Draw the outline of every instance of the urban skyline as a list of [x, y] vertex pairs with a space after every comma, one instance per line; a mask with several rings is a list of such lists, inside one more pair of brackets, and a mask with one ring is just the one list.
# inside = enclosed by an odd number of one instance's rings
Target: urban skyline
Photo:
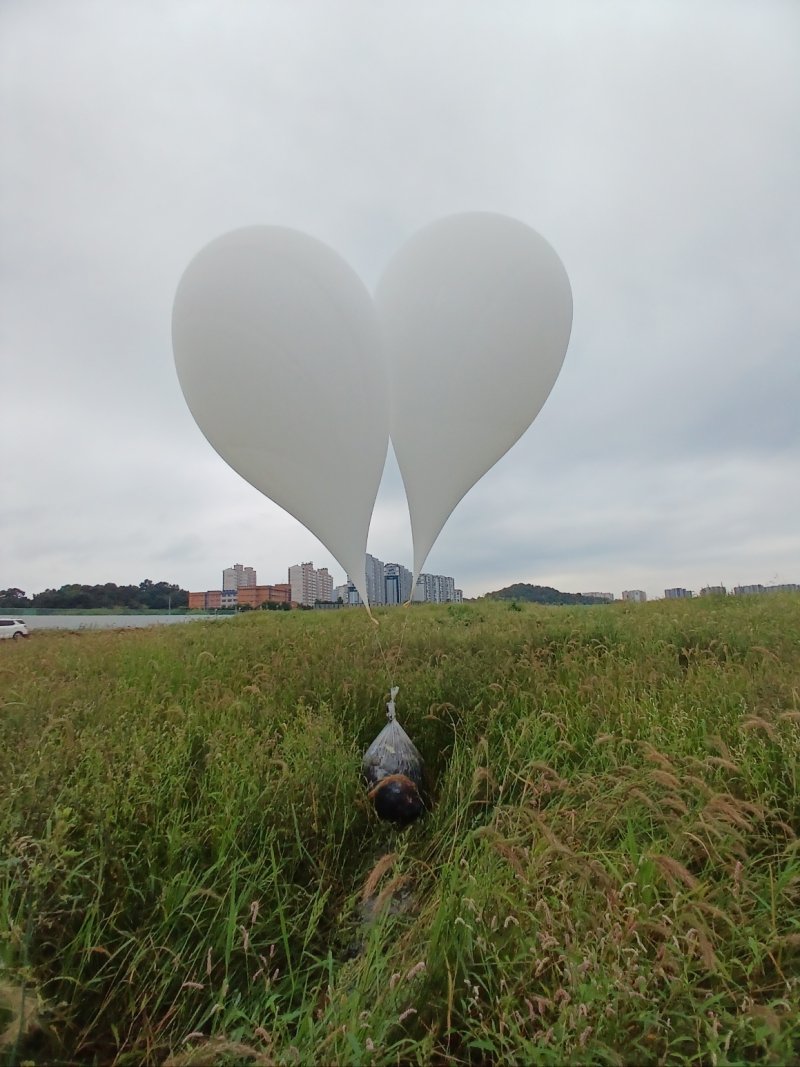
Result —
[[[713, 595], [752, 595], [770, 592], [800, 592], [800, 583], [788, 582], [766, 583], [738, 583], [729, 587], [722, 583], [703, 585], [697, 591], [681, 586], [664, 588], [662, 597], [649, 595], [644, 589], [625, 589], [620, 593], [579, 590], [580, 595], [610, 602], [617, 600], [638, 603], [662, 599], [683, 599]], [[413, 576], [409, 569], [398, 563], [385, 563], [368, 552], [365, 558], [366, 587], [371, 604], [391, 604], [404, 602], [411, 598], [411, 584]], [[312, 563], [289, 566], [289, 585], [294, 571], [298, 580], [301, 573], [300, 568], [306, 568], [306, 582], [313, 582], [310, 572], [321, 576], [322, 585], [318, 599], [323, 600], [352, 586], [350, 575], [346, 576], [345, 582], [335, 586], [327, 567], [315, 568]], [[455, 599], [455, 593], [463, 600], [463, 591], [455, 589], [454, 580], [441, 575], [433, 575], [423, 572], [417, 582], [426, 582], [430, 596], [416, 598], [433, 602], [447, 602], [445, 590], [451, 593], [450, 599]], [[257, 584], [255, 568], [238, 564], [223, 570], [223, 590]], [[440, 579], [449, 584], [435, 590], [431, 579]], [[293, 594], [293, 599], [301, 602], [300, 597]], [[354, 603], [362, 603], [358, 594]], [[534, 585], [546, 583], [529, 582]], [[484, 595], [494, 590], [485, 590]], [[228, 580], [234, 584], [225, 585]]]
[[[256, 567], [239, 563], [222, 569], [222, 588], [189, 592], [189, 607], [199, 609], [231, 609], [244, 605], [259, 607], [266, 603], [293, 603], [308, 607], [321, 603], [341, 603], [348, 606], [358, 606], [363, 602], [349, 575], [343, 584], [334, 587], [332, 576], [326, 567], [315, 568], [312, 561], [289, 565], [286, 583], [258, 584]], [[367, 553], [365, 561], [366, 585], [370, 606], [398, 605], [406, 602], [459, 603], [463, 601], [463, 593], [451, 576], [423, 573], [417, 578], [416, 588], [412, 589], [413, 575], [409, 569], [398, 563], [386, 563]]]
[[[317, 602], [334, 603], [340, 601], [349, 606], [361, 605], [362, 601], [348, 574], [343, 583], [336, 585], [327, 567], [316, 568], [311, 561], [288, 566], [288, 582], [258, 585], [256, 567], [237, 563], [222, 569], [222, 589], [190, 593], [190, 607], [231, 608], [247, 603], [254, 607], [270, 602], [299, 604], [310, 606]], [[366, 587], [371, 606], [395, 605], [409, 601], [437, 603], [462, 602], [465, 598], [452, 577], [424, 572], [419, 576], [416, 588], [411, 596], [412, 572], [403, 565], [395, 562], [385, 563], [368, 552], [365, 558]], [[650, 601], [696, 598], [717, 595], [755, 595], [774, 592], [800, 592], [800, 583], [783, 582], [766, 585], [762, 583], [736, 584], [729, 589], [723, 584], [701, 586], [698, 592], [681, 586], [665, 588], [662, 596], [650, 596], [644, 589], [624, 589], [618, 597], [614, 592], [580, 591], [580, 595], [608, 602], [644, 603]], [[533, 585], [544, 583], [520, 582]], [[486, 590], [481, 596], [494, 591]]]

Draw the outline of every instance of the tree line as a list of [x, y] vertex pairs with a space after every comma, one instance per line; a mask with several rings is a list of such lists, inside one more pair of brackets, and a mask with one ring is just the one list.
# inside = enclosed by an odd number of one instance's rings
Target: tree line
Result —
[[515, 600], [542, 604], [567, 605], [583, 604], [587, 605], [604, 604], [605, 600], [576, 593], [563, 592], [552, 587], [542, 586], [525, 583], [517, 583], [497, 591], [485, 594], [486, 599]]
[[146, 579], [136, 585], [118, 585], [114, 583], [95, 585], [69, 584], [56, 589], [49, 588], [28, 597], [24, 591], [14, 587], [0, 591], [0, 610], [11, 611], [22, 608], [75, 609], [109, 609], [122, 608], [130, 611], [175, 609], [188, 607], [188, 592], [175, 584], [162, 581], [156, 582]]

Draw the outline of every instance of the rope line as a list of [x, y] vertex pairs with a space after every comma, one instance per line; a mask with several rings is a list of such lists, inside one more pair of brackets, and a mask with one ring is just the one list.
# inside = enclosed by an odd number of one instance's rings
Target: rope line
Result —
[[389, 681], [390, 699], [390, 705], [389, 717], [394, 719], [394, 700], [399, 688], [395, 684], [395, 674], [399, 661], [410, 616], [410, 610], [411, 600], [402, 605], [401, 610], [405, 611], [405, 618], [402, 625], [399, 640], [394, 651], [393, 662], [391, 662], [380, 638], [378, 622], [370, 613], [370, 618], [376, 625], [374, 632], [375, 636]]

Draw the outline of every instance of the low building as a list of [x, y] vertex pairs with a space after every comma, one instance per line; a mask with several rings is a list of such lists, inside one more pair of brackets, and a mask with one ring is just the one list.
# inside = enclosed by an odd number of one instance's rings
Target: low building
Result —
[[623, 601], [637, 603], [643, 603], [647, 601], [647, 593], [643, 590], [626, 590], [621, 592], [621, 598]]
[[699, 595], [700, 597], [715, 596], [726, 596], [727, 592], [726, 587], [722, 585], [717, 586], [709, 586], [701, 588]]
[[261, 585], [238, 589], [238, 607], [260, 608], [265, 603], [291, 604], [291, 588], [287, 583], [277, 585]]
[[221, 610], [235, 610], [241, 607], [260, 608], [264, 603], [292, 604], [291, 589], [288, 584], [249, 586], [231, 590], [212, 590], [201, 592], [189, 592], [188, 597], [188, 610], [216, 611]]
[[237, 590], [209, 590], [202, 592], [188, 592], [188, 604], [189, 610], [198, 610], [211, 611], [236, 609], [237, 605]]

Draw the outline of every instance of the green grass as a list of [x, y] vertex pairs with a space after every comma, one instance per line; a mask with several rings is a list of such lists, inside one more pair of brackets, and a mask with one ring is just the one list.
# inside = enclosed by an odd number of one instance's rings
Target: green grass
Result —
[[[800, 800], [800, 599], [791, 595], [597, 608], [546, 608], [492, 603], [381, 612], [379, 642], [365, 611], [256, 613], [228, 621], [122, 632], [42, 633], [0, 649], [0, 1061], [44, 1063], [651, 1064], [788, 1063], [800, 1056]], [[375, 820], [359, 777], [360, 755], [383, 724], [389, 664], [393, 665], [400, 719], [427, 760], [433, 804], [425, 820], [401, 836]]]

